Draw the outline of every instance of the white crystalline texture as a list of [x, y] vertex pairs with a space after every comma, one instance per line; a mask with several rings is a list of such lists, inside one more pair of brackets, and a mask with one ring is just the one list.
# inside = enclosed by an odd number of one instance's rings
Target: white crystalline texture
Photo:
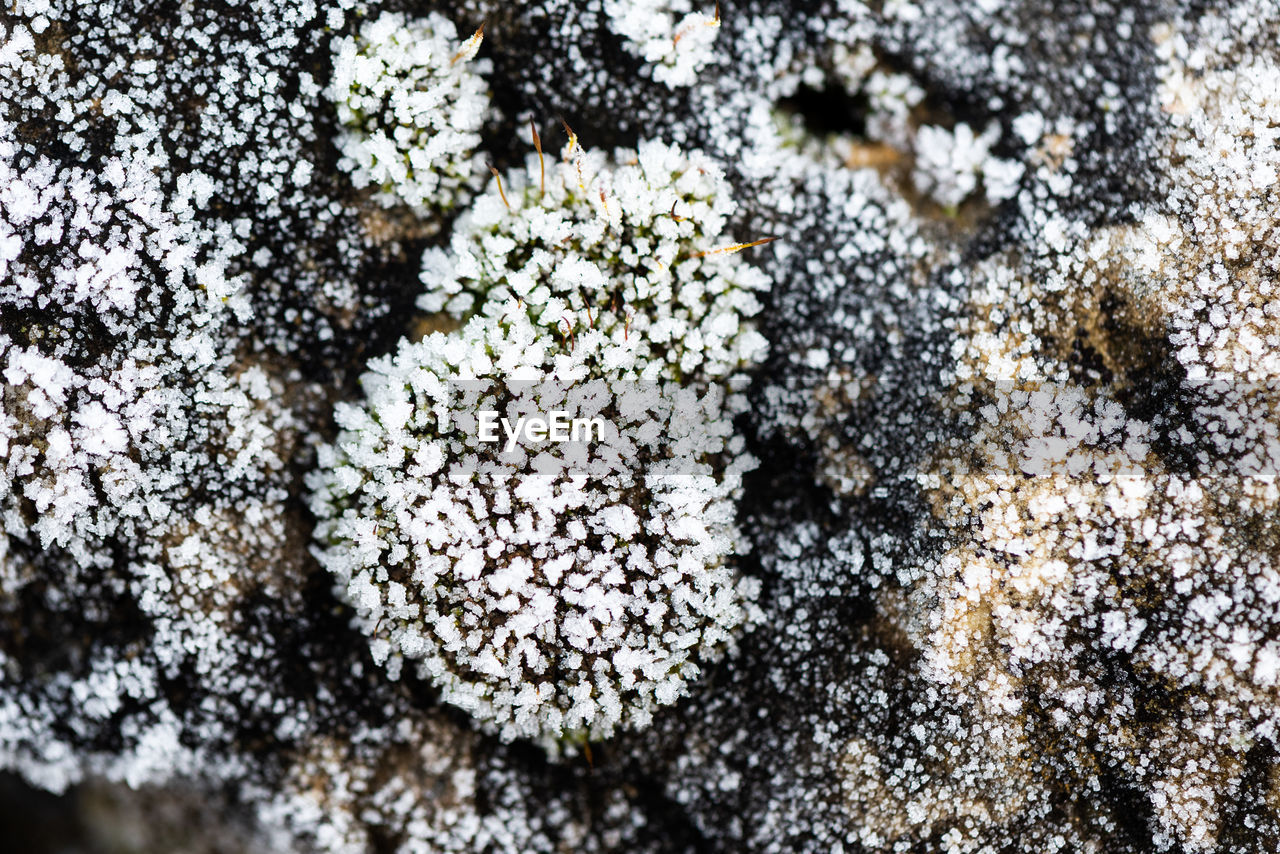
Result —
[[[298, 0], [150, 4], [78, 0], [12, 0], [0, 14], [0, 779], [74, 795], [56, 803], [75, 810], [102, 784], [152, 807], [75, 849], [250, 850], [210, 832], [224, 794], [267, 851], [521, 852], [780, 851], [1265, 854], [1280, 850], [1280, 293], [1280, 13], [1274, 0], [1065, 4], [1042, 0], [836, 0], [819, 3], [603, 0], [431, 4]], [[478, 441], [476, 412], [492, 408], [508, 419], [560, 410], [609, 425], [586, 443]], [[523, 129], [561, 118], [617, 149], [531, 153]], [[585, 758], [552, 764], [514, 738]], [[746, 435], [769, 457], [747, 481]], [[153, 831], [185, 801], [177, 835]]]
[[[148, 495], [166, 502], [181, 501], [188, 483], [169, 477], [164, 465], [175, 461], [173, 440], [198, 444], [212, 437], [200, 420], [213, 411], [217, 420], [257, 407], [224, 372], [231, 360], [219, 336], [239, 287], [218, 272], [240, 244], [231, 239], [213, 247], [210, 236], [194, 223], [186, 197], [206, 204], [214, 188], [207, 177], [197, 174], [178, 177], [179, 202], [167, 203], [159, 175], [166, 161], [122, 133], [115, 142], [120, 153], [97, 168], [60, 164], [39, 155], [20, 158], [0, 151], [0, 232], [7, 232], [5, 276], [0, 281], [0, 304], [9, 316], [31, 318], [0, 337], [0, 357], [6, 389], [0, 412], [7, 433], [1, 454], [10, 535], [36, 534], [43, 545], [64, 547], [86, 568], [102, 562], [101, 537], [133, 530], [141, 521]], [[5, 51], [19, 67], [16, 80], [31, 74], [53, 93], [72, 97], [59, 63], [43, 61], [20, 26], [13, 29]], [[223, 441], [246, 460], [263, 453], [273, 439], [263, 424], [257, 437], [242, 436], [234, 418], [217, 427]]]
[[376, 198], [387, 205], [403, 202], [421, 213], [455, 207], [479, 164], [474, 152], [480, 141], [479, 131], [488, 107], [488, 88], [480, 75], [486, 64], [474, 60], [480, 34], [461, 40], [452, 21], [435, 12], [416, 20], [394, 13], [385, 13], [363, 24], [357, 36], [334, 40], [333, 76], [328, 91], [344, 129], [336, 142], [343, 155], [340, 166], [349, 171], [357, 189], [373, 185], [381, 190]]
[[721, 169], [707, 157], [656, 141], [645, 141], [637, 151], [620, 150], [609, 156], [570, 144], [560, 159], [529, 157], [524, 168], [504, 175], [501, 191], [495, 181], [458, 220], [448, 249], [428, 249], [423, 260], [421, 308], [464, 317], [477, 310], [496, 318], [508, 313], [514, 300], [549, 340], [601, 337], [612, 344], [600, 352], [610, 368], [633, 370], [643, 378], [721, 379], [764, 357], [765, 341], [748, 321], [761, 308], [756, 294], [768, 286], [767, 278], [749, 262], [750, 253], [766, 249], [734, 250], [739, 244], [726, 225], [735, 208]]
[[945, 208], [954, 208], [976, 192], [981, 181], [987, 198], [995, 204], [1012, 196], [1023, 173], [1023, 166], [1019, 163], [994, 157], [989, 150], [999, 137], [1000, 127], [993, 124], [977, 135], [968, 124], [960, 123], [951, 131], [934, 125], [923, 125], [918, 129], [915, 144], [916, 163], [915, 178], [917, 185]]
[[671, 88], [688, 87], [697, 82], [699, 75], [714, 58], [714, 46], [719, 28], [719, 19], [711, 10], [718, 10], [714, 3], [705, 11], [695, 9], [691, 0], [604, 0], [604, 10], [608, 16], [610, 29], [623, 39], [628, 51], [644, 61], [653, 79]]
[[[371, 365], [364, 379], [366, 405], [339, 407], [340, 434], [310, 482], [323, 560], [393, 674], [401, 657], [416, 659], [423, 676], [505, 739], [528, 736], [555, 749], [647, 723], [656, 706], [675, 702], [703, 662], [717, 657], [746, 616], [745, 593], [729, 560], [743, 545], [732, 518], [742, 472], [751, 465], [731, 427], [742, 398], [726, 383], [763, 354], [763, 341], [746, 320], [760, 308], [754, 294], [766, 281], [736, 250], [723, 225], [732, 208], [721, 173], [709, 159], [652, 141], [609, 157], [583, 152], [571, 141], [562, 159], [546, 165], [535, 156], [501, 188], [496, 181], [458, 221], [449, 250], [428, 250], [424, 262], [422, 306], [470, 319], [458, 334], [435, 334]], [[520, 415], [556, 412], [605, 420], [605, 436], [568, 444], [481, 440], [480, 412], [495, 411], [512, 425]]]
[[[729, 560], [744, 545], [733, 520], [741, 475], [752, 463], [730, 423], [744, 402], [727, 382], [762, 355], [763, 342], [746, 320], [760, 307], [754, 294], [767, 280], [736, 251], [723, 225], [733, 208], [720, 172], [709, 159], [652, 141], [610, 158], [584, 153], [571, 142], [562, 160], [546, 166], [535, 156], [499, 188], [496, 181], [458, 221], [450, 248], [429, 250], [424, 261], [422, 306], [470, 318], [460, 332], [402, 344], [394, 358], [377, 360], [363, 379], [366, 403], [337, 410], [341, 432], [310, 481], [321, 557], [393, 675], [409, 657], [444, 696], [505, 738], [530, 737], [556, 749], [646, 724], [657, 706], [675, 702], [704, 661], [717, 658], [747, 615], [746, 593]], [[606, 421], [605, 436], [570, 444], [483, 441], [479, 413], [495, 412], [512, 424], [521, 415], [557, 412]]]
[[[716, 658], [747, 614], [730, 558], [743, 544], [732, 519], [744, 459], [727, 421], [731, 413], [719, 388], [684, 389], [672, 381], [646, 382], [630, 371], [600, 371], [608, 351], [623, 345], [583, 334], [571, 351], [535, 346], [543, 331], [512, 307], [508, 321], [476, 316], [459, 333], [403, 344], [394, 357], [375, 361], [363, 379], [366, 407], [344, 406], [337, 415], [345, 430], [321, 456], [321, 468], [311, 479], [322, 563], [332, 572], [381, 660], [407, 658], [453, 702], [507, 739], [524, 736], [547, 744], [608, 737], [616, 728], [642, 726], [658, 705], [673, 702], [704, 661]], [[514, 448], [480, 441], [475, 413], [495, 410], [513, 423], [520, 412], [591, 412], [605, 405], [611, 429], [605, 441], [572, 450], [546, 442]]]
[[[164, 682], [192, 672], [209, 692], [253, 696], [241, 669], [244, 650], [233, 615], [244, 589], [261, 588], [270, 572], [288, 572], [269, 558], [283, 538], [281, 477], [294, 429], [293, 414], [280, 405], [281, 377], [244, 363], [237, 320], [248, 310], [240, 279], [226, 272], [243, 246], [231, 225], [207, 215], [222, 187], [204, 171], [179, 169], [155, 138], [154, 90], [125, 73], [108, 85], [93, 74], [68, 72], [67, 54], [42, 52], [52, 43], [9, 19], [0, 28], [0, 372], [0, 536], [4, 538], [0, 612], [24, 625], [19, 645], [52, 631], [73, 667], [46, 671], [28, 660], [6, 669], [0, 698], [0, 752], [4, 765], [57, 792], [93, 773], [137, 787], [219, 765], [200, 743], [227, 737], [229, 719], [206, 713], [224, 703], [209, 700], [201, 710], [172, 706]], [[105, 732], [116, 746], [108, 751], [92, 746]], [[38, 590], [36, 615], [21, 597]], [[155, 66], [139, 63], [143, 79]], [[49, 12], [47, 2], [25, 5]], [[138, 629], [115, 632], [126, 621]]]
[[[1102, 752], [1151, 807], [1154, 849], [1226, 850], [1255, 750], [1273, 750], [1277, 704], [1273, 639], [1280, 628], [1275, 520], [1280, 453], [1276, 238], [1280, 71], [1271, 52], [1254, 50], [1243, 7], [1233, 18], [1205, 15], [1193, 30], [1210, 49], [1192, 50], [1186, 32], [1165, 24], [1152, 33], [1165, 63], [1155, 97], [1163, 120], [1153, 156], [1166, 188], [1133, 209], [1133, 224], [1091, 229], [1055, 214], [1029, 254], [1049, 261], [1024, 267], [1002, 256], [974, 265], [969, 317], [958, 326], [956, 411], [974, 430], [939, 469], [919, 480], [958, 536], [910, 589], [902, 624], [922, 653], [925, 678], [990, 711], [991, 727], [1008, 729], [1010, 749], [1020, 752], [1036, 745], [1033, 725], [1047, 725], [1078, 744], [1058, 749], [1057, 762], [1089, 780], [1091, 758]], [[1143, 361], [1161, 353], [1178, 408], [1143, 412], [1121, 402], [1150, 391]], [[1092, 348], [1107, 371], [1082, 380], [1068, 365], [1069, 344]], [[1131, 676], [1118, 684], [1082, 661], [1120, 661]], [[1044, 157], [1038, 178], [1056, 182], [1062, 158]], [[1029, 117], [1015, 128], [1034, 140], [1044, 131], [1044, 122]], [[983, 393], [992, 401], [980, 419], [961, 415]], [[1126, 346], [1129, 336], [1145, 338], [1141, 347]]]

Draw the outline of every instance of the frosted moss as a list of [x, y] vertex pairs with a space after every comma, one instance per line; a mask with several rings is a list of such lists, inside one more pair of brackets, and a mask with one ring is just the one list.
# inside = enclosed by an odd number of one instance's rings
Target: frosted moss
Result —
[[343, 156], [340, 165], [349, 171], [356, 187], [378, 186], [380, 202], [387, 205], [403, 202], [421, 213], [452, 208], [476, 169], [475, 148], [480, 144], [479, 132], [488, 103], [487, 87], [478, 72], [485, 66], [473, 61], [481, 40], [481, 33], [461, 41], [453, 22], [436, 13], [412, 21], [397, 13], [386, 13], [363, 24], [357, 37], [336, 40], [334, 48], [333, 76], [329, 91], [344, 129], [337, 141]]
[[464, 317], [473, 312], [495, 316], [505, 314], [512, 299], [546, 335], [558, 338], [593, 331], [624, 347], [629, 363], [648, 379], [663, 377], [698, 382], [721, 379], [762, 358], [766, 344], [748, 320], [761, 308], [756, 294], [769, 284], [764, 274], [750, 264], [726, 226], [736, 207], [720, 169], [707, 157], [656, 141], [643, 142], [637, 150], [618, 150], [611, 158], [600, 152], [583, 150], [572, 140], [559, 161], [531, 155], [524, 167], [493, 183], [458, 220], [449, 249], [431, 249], [424, 255], [420, 307]]
[[[714, 47], [720, 24], [718, 5], [711, 4], [706, 12], [696, 9], [690, 0], [605, 0], [604, 7], [611, 29], [623, 39], [626, 50], [646, 62], [646, 71], [654, 80], [672, 88], [692, 86], [697, 81], [699, 73], [714, 59]], [[708, 13], [714, 5], [714, 14]]]
[[[582, 152], [572, 139], [563, 160], [549, 167], [537, 156], [502, 185], [497, 180], [460, 219], [449, 251], [430, 250], [424, 262], [422, 306], [470, 319], [459, 332], [402, 344], [396, 356], [375, 361], [363, 379], [365, 403], [337, 409], [341, 433], [310, 480], [322, 562], [335, 576], [379, 660], [397, 677], [406, 658], [453, 703], [505, 738], [530, 737], [553, 749], [647, 724], [656, 708], [679, 698], [703, 661], [718, 657], [747, 616], [753, 585], [737, 576], [728, 559], [744, 547], [734, 520], [742, 473], [754, 465], [731, 425], [744, 400], [727, 382], [763, 353], [763, 340], [747, 323], [765, 278], [740, 256], [723, 228], [731, 208], [720, 173], [708, 159], [653, 142], [608, 158]], [[594, 442], [509, 445], [486, 442], [477, 425], [481, 411], [516, 417], [555, 411], [604, 419], [609, 429]]]
[[[750, 465], [726, 415], [724, 396], [719, 390], [637, 382], [627, 371], [601, 369], [615, 346], [600, 336], [580, 338], [572, 353], [517, 313], [507, 322], [475, 317], [461, 332], [403, 344], [395, 356], [375, 361], [363, 379], [366, 403], [339, 407], [340, 436], [321, 453], [321, 469], [311, 480], [322, 558], [371, 641], [373, 656], [397, 677], [405, 658], [450, 701], [505, 738], [526, 737], [547, 743], [607, 737], [617, 728], [644, 726], [656, 707], [673, 702], [700, 671], [698, 661], [716, 658], [745, 618], [750, 590], [727, 561], [743, 544], [734, 520], [742, 470]], [[506, 452], [502, 443], [484, 443], [475, 428], [475, 413], [488, 410], [508, 416], [556, 409], [607, 416], [611, 430], [590, 447], [541, 443]]]

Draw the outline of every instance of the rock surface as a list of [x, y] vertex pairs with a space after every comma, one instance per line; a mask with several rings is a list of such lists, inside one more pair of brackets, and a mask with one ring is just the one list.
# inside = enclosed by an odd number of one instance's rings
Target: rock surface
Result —
[[[1280, 848], [1280, 13], [1273, 1], [930, 0], [407, 2], [269, 0], [124, 5], [106, 0], [15, 0], [0, 13], [0, 825], [28, 851], [637, 852], [1270, 852]], [[480, 164], [534, 186], [531, 123], [551, 158], [567, 140], [601, 153], [672, 144], [716, 166], [737, 203], [714, 232], [769, 285], [754, 327], [769, 342], [735, 426], [760, 465], [741, 479], [731, 567], [752, 589], [760, 613], [649, 722], [560, 758], [476, 723], [408, 669], [394, 682], [376, 660], [360, 616], [319, 559], [306, 483], [371, 363], [428, 334], [456, 335], [456, 318], [428, 313], [431, 276], [494, 199]], [[332, 103], [335, 57], [385, 12], [395, 21], [448, 19], [468, 76], [455, 128], [423, 118], [406, 147], [450, 139], [451, 173], [400, 205], [391, 171], [352, 180], [352, 123]]]

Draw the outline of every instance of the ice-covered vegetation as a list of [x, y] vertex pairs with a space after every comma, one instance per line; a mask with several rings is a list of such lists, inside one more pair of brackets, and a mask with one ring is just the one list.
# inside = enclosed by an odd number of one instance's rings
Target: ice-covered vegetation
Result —
[[[373, 642], [373, 657], [398, 675], [401, 657], [421, 661], [418, 672], [440, 688], [444, 699], [499, 729], [504, 737], [526, 736], [549, 742], [607, 737], [615, 727], [646, 724], [657, 706], [673, 702], [699, 672], [697, 660], [716, 656], [746, 615], [741, 583], [729, 561], [742, 546], [733, 508], [745, 463], [719, 391], [639, 380], [625, 371], [601, 369], [613, 347], [583, 334], [571, 352], [520, 314], [508, 322], [477, 318], [457, 333], [433, 335], [375, 363], [363, 383], [367, 405], [339, 410], [340, 433], [333, 449], [322, 451], [313, 507], [323, 521], [316, 533], [327, 545], [321, 561], [337, 578]], [[546, 441], [484, 442], [474, 413], [489, 411], [510, 418], [558, 411], [602, 419], [604, 436], [560, 445]]]
[[[640, 2], [568, 0], [418, 4], [303, 0], [154, 4], [16, 0], [0, 16], [0, 766], [80, 818], [61, 824], [148, 850], [378, 851], [1271, 852], [1280, 849], [1280, 604], [1277, 207], [1280, 14], [1269, 0], [1106, 2]], [[457, 415], [490, 403], [510, 414], [548, 406], [566, 377], [610, 386], [582, 407], [647, 389], [657, 407], [621, 427], [634, 449], [485, 445]], [[3, 819], [28, 826], [40, 813], [15, 808]], [[581, 135], [562, 154], [562, 119]]]
[[644, 61], [646, 71], [655, 80], [673, 88], [692, 85], [699, 74], [715, 57], [713, 46], [720, 23], [718, 3], [713, 9], [697, 10], [689, 0], [605, 0], [604, 7], [612, 31], [625, 40], [627, 50]]
[[607, 347], [598, 356], [605, 371], [622, 371], [642, 382], [668, 378], [693, 387], [731, 378], [763, 357], [766, 343], [751, 321], [760, 309], [759, 297], [769, 279], [746, 259], [750, 241], [736, 242], [726, 223], [737, 207], [719, 166], [704, 155], [648, 139], [637, 150], [619, 149], [610, 157], [595, 150], [584, 152], [574, 135], [561, 158], [548, 165], [541, 155], [530, 154], [524, 166], [499, 179], [457, 220], [449, 247], [428, 250], [423, 260], [421, 308], [462, 318], [476, 312], [497, 318], [524, 312], [545, 339], [599, 339]]
[[400, 201], [424, 213], [433, 208], [452, 208], [481, 165], [474, 152], [480, 142], [479, 132], [488, 103], [487, 85], [480, 75], [484, 64], [473, 61], [484, 37], [481, 30], [461, 42], [452, 20], [436, 12], [423, 19], [406, 20], [403, 15], [387, 12], [362, 24], [357, 36], [335, 39], [332, 76], [328, 91], [344, 129], [336, 140], [343, 156], [338, 166], [350, 172], [355, 187], [377, 186], [381, 204]]
[[[312, 479], [322, 561], [372, 639], [373, 656], [396, 678], [406, 657], [451, 702], [507, 738], [530, 737], [556, 748], [648, 723], [656, 707], [675, 701], [699, 673], [698, 660], [715, 659], [745, 618], [753, 583], [738, 579], [732, 561], [744, 545], [734, 521], [742, 474], [754, 465], [731, 425], [744, 400], [730, 382], [763, 354], [763, 340], [750, 325], [765, 278], [727, 240], [728, 187], [714, 163], [653, 141], [606, 158], [582, 153], [575, 136], [549, 174], [540, 148], [522, 171], [500, 178], [457, 220], [449, 248], [427, 251], [421, 307], [472, 319], [460, 330], [402, 343], [394, 357], [376, 361], [363, 379], [365, 403], [338, 409], [340, 433]], [[485, 437], [480, 415], [491, 412], [509, 424], [554, 413], [600, 424], [591, 437]]]

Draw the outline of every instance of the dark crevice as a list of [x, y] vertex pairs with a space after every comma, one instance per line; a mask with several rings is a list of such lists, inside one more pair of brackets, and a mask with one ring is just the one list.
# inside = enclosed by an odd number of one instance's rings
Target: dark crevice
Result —
[[840, 87], [829, 84], [820, 89], [802, 85], [792, 96], [780, 100], [776, 105], [782, 112], [799, 116], [808, 132], [819, 137], [835, 134], [862, 137], [866, 131], [865, 117], [869, 109], [869, 99], [864, 95], [851, 93]]

